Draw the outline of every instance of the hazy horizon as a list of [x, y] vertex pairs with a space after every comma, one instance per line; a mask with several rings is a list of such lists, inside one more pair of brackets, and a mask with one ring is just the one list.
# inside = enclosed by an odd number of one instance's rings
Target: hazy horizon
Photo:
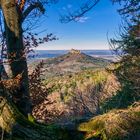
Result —
[[[70, 48], [72, 49], [35, 49], [35, 51], [69, 51], [75, 48]], [[87, 51], [113, 51], [110, 49], [76, 49], [74, 50]]]

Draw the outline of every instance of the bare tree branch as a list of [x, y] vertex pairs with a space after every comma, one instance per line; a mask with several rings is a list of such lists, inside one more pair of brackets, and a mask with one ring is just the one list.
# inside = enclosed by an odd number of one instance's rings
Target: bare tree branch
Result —
[[23, 22], [29, 14], [34, 10], [37, 9], [42, 13], [44, 14], [45, 10], [45, 9], [42, 4], [41, 2], [36, 2], [32, 4], [24, 11], [22, 19]]
[[87, 2], [82, 5], [84, 6], [81, 6], [79, 10], [75, 11], [70, 13], [69, 11], [68, 14], [63, 16], [64, 15], [61, 15], [60, 20], [61, 23], [67, 23], [71, 21], [77, 21], [81, 18], [80, 17], [84, 16], [84, 14], [91, 10], [100, 0], [88, 0]]

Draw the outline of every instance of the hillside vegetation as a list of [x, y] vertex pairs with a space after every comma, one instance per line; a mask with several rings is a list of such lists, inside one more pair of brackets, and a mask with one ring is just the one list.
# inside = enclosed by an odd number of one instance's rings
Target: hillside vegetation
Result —
[[42, 119], [49, 122], [49, 117], [53, 120], [51, 121], [65, 122], [70, 121], [76, 119], [81, 119], [89, 117], [101, 113], [102, 107], [101, 107], [104, 102], [111, 97], [116, 94], [120, 87], [120, 85], [115, 76], [115, 75], [111, 74], [104, 70], [97, 71], [93, 70], [84, 70], [84, 71], [69, 75], [65, 75], [61, 77], [59, 76], [45, 80], [42, 82], [45, 87], [46, 89], [47, 87], [48, 94], [47, 98], [40, 104], [35, 107], [33, 111], [33, 115], [38, 119]]

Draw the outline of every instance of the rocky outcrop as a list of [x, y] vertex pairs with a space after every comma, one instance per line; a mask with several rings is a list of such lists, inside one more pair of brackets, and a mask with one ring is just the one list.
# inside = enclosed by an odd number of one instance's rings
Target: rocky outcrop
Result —
[[72, 49], [71, 48], [70, 53], [75, 54], [81, 54], [81, 51], [80, 50]]

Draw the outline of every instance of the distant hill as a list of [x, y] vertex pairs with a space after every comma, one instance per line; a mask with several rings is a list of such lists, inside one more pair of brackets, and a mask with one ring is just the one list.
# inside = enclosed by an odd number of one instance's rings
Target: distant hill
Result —
[[66, 54], [60, 56], [55, 58], [45, 59], [44, 62], [44, 66], [43, 70], [44, 74], [42, 74], [46, 77], [49, 77], [58, 75], [62, 75], [68, 73], [73, 73], [88, 69], [100, 69], [105, 67], [112, 61], [106, 59], [93, 57], [80, 52], [80, 51], [72, 49], [71, 51]]

